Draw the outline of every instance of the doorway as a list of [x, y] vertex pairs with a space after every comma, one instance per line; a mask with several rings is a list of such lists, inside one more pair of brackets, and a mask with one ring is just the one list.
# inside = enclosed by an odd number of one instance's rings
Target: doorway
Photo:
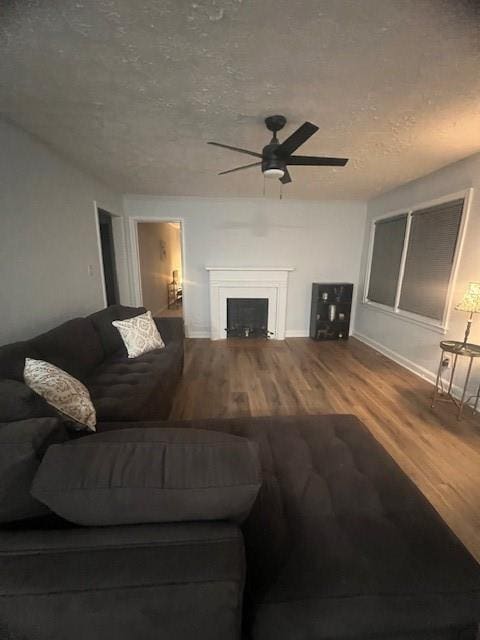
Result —
[[151, 222], [137, 221], [138, 250], [142, 304], [157, 317], [183, 317], [183, 286], [182, 227], [180, 221]]
[[112, 216], [109, 212], [101, 208], [97, 208], [99, 234], [103, 272], [106, 302], [107, 306], [119, 304], [119, 293], [117, 272], [116, 267], [114, 238]]

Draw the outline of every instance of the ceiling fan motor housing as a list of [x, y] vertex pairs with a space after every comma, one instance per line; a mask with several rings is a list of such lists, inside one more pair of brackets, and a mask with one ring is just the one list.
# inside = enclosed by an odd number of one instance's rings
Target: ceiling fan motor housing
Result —
[[286, 167], [286, 163], [285, 160], [279, 157], [276, 152], [280, 144], [278, 143], [272, 143], [263, 147], [262, 156], [262, 173], [269, 169], [279, 169], [285, 171]]

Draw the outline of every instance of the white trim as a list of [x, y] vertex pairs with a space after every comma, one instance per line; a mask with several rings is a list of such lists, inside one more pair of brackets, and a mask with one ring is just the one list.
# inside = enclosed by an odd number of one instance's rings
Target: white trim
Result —
[[470, 191], [474, 191], [472, 187], [465, 187], [467, 188], [451, 193], [449, 193], [427, 201], [418, 202], [414, 201], [400, 208], [383, 213], [376, 216], [371, 221], [375, 221], [408, 213], [431, 207], [458, 199], [462, 198], [466, 198]]
[[305, 329], [300, 329], [302, 330], [286, 330], [286, 338], [305, 338], [310, 336], [309, 331]]
[[373, 254], [374, 239], [375, 231], [375, 225], [373, 220], [370, 220], [370, 229], [368, 245], [366, 266], [366, 270], [363, 290], [362, 295], [361, 302], [366, 304], [368, 301], [368, 293], [370, 284], [371, 270], [371, 266]]
[[[371, 338], [361, 333], [355, 332], [352, 336], [396, 363], [434, 386], [436, 381], [437, 371], [433, 372], [417, 364], [411, 360], [392, 350]], [[455, 384], [452, 387], [452, 395], [458, 399], [462, 398], [463, 388]], [[474, 398], [471, 402], [471, 406], [473, 406]], [[467, 395], [469, 393], [467, 389]], [[440, 349], [439, 354], [440, 357]]]
[[411, 213], [410, 211], [407, 215], [404, 235], [404, 239], [399, 270], [397, 284], [397, 286], [394, 303], [394, 309], [397, 313], [399, 310], [399, 306], [402, 286], [403, 286], [404, 275], [409, 243], [412, 217]]
[[209, 275], [210, 323], [210, 334], [212, 340], [221, 340], [227, 338], [225, 327], [227, 326], [227, 298], [268, 298], [268, 330], [273, 340], [281, 340], [285, 339], [286, 322], [288, 275], [294, 268], [249, 267], [245, 269], [238, 267], [206, 267]]
[[[287, 338], [305, 338], [309, 337], [309, 331], [305, 329], [301, 329], [297, 330], [287, 330], [285, 336]], [[190, 331], [188, 337], [194, 339], [199, 339], [210, 338], [210, 331]]]
[[184, 218], [177, 216], [158, 216], [154, 217], [136, 216], [129, 216], [128, 219], [130, 244], [131, 250], [131, 271], [132, 293], [133, 301], [136, 306], [143, 306], [143, 299], [141, 285], [141, 279], [140, 260], [138, 240], [138, 223], [180, 223], [180, 229], [182, 268], [182, 281], [183, 289], [182, 308], [184, 323], [188, 328], [188, 319], [187, 305], [188, 297], [185, 293], [187, 282], [186, 256], [185, 249], [185, 223]]
[[189, 331], [187, 337], [190, 339], [209, 339], [210, 337], [210, 332], [208, 331]]
[[450, 278], [447, 291], [447, 296], [442, 323], [446, 330], [448, 329], [448, 325], [453, 304], [453, 298], [454, 290], [465, 239], [467, 226], [470, 214], [472, 199], [473, 201], [473, 188], [470, 188], [465, 191], [464, 198], [464, 202], [461, 219], [460, 226], [458, 233], [457, 242]]
[[[367, 256], [367, 262], [362, 303], [374, 309], [413, 323], [443, 334], [447, 333], [453, 302], [453, 294], [461, 255], [465, 238], [467, 225], [470, 213], [471, 203], [473, 199], [473, 187], [464, 190], [449, 194], [430, 200], [387, 212], [374, 217], [370, 221], [370, 235]], [[456, 200], [461, 198], [464, 200], [454, 257], [447, 290], [447, 295], [443, 315], [441, 322], [413, 313], [404, 310], [399, 307], [409, 243], [412, 215], [416, 211]], [[375, 225], [379, 221], [395, 217], [406, 214], [407, 218], [401, 260], [399, 270], [394, 306], [392, 307], [368, 300], [368, 293], [370, 282], [375, 236]]]
[[399, 309], [395, 310], [391, 307], [367, 300], [367, 301], [361, 303], [366, 307], [401, 320], [424, 328], [443, 335], [447, 333], [447, 328], [442, 326], [437, 322], [435, 320], [431, 319]]
[[245, 267], [216, 267], [206, 266], [205, 269], [210, 272], [213, 271], [257, 271], [261, 272], [268, 271], [285, 271], [290, 272], [296, 269], [292, 267]]
[[131, 272], [132, 292], [133, 302], [134, 306], [143, 306], [143, 299], [141, 285], [141, 274], [138, 235], [138, 230], [137, 221], [133, 218], [129, 218], [129, 232], [131, 243]]
[[397, 352], [392, 350], [371, 338], [361, 333], [355, 332], [352, 336], [359, 340], [388, 358], [425, 380], [434, 385], [436, 378], [436, 374], [408, 359]]
[[[366, 273], [362, 302], [369, 302], [368, 297], [368, 291], [370, 282], [371, 268], [371, 264], [373, 256], [375, 233], [375, 223], [385, 219], [398, 217], [402, 215], [407, 216], [407, 224], [410, 211], [408, 208], [402, 208], [400, 209], [392, 210], [386, 213], [380, 214], [370, 220], [370, 235], [368, 249]], [[404, 246], [402, 252], [402, 258], [403, 256], [403, 250], [405, 250], [405, 237], [404, 239]], [[397, 290], [398, 288], [398, 282], [397, 284]]]

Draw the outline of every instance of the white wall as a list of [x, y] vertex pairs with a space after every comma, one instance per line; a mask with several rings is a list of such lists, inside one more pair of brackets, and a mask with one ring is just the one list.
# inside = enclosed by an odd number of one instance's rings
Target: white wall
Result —
[[206, 266], [287, 266], [296, 268], [290, 275], [287, 312], [287, 335], [308, 335], [311, 287], [312, 281], [348, 281], [357, 284], [366, 211], [364, 203], [342, 201], [330, 202], [315, 202], [280, 200], [268, 198], [252, 199], [174, 198], [139, 196], [126, 196], [124, 200], [125, 213], [128, 217], [181, 219], [184, 224], [184, 308], [187, 332], [192, 337], [209, 336], [209, 296]]
[[[364, 240], [361, 274], [362, 289], [366, 271], [371, 220], [380, 214], [408, 207], [472, 187], [474, 188], [465, 240], [459, 264], [453, 297], [454, 304], [460, 300], [469, 281], [480, 281], [480, 154], [476, 154], [383, 195], [369, 203], [367, 222]], [[440, 334], [434, 330], [416, 325], [397, 317], [393, 317], [362, 303], [359, 295], [355, 330], [359, 336], [428, 379], [433, 380], [437, 370], [440, 353], [439, 342], [443, 339], [462, 340], [464, 334], [467, 314], [452, 310], [446, 334]], [[480, 343], [480, 318], [475, 319], [470, 337], [471, 342]], [[480, 367], [472, 378], [471, 392], [480, 382]]]
[[[120, 197], [64, 160], [35, 138], [10, 124], [0, 121], [0, 305], [1, 311], [0, 344], [30, 337], [76, 315], [84, 315], [104, 306], [96, 225], [94, 214], [94, 202], [114, 214], [122, 214], [122, 202]], [[119, 264], [119, 284], [121, 295], [125, 301], [129, 295], [124, 238], [123, 247], [117, 242], [117, 260]], [[118, 240], [124, 228], [121, 218], [116, 226]], [[93, 274], [89, 276], [89, 265], [93, 266]]]

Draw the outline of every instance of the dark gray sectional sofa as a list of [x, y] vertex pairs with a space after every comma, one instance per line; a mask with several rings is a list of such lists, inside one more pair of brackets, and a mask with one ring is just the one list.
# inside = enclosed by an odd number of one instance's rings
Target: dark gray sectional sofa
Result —
[[[222, 430], [258, 442], [263, 473], [263, 485], [250, 515], [243, 527], [247, 556], [247, 618], [253, 640], [474, 640], [480, 618], [480, 567], [420, 492], [356, 417], [345, 415], [323, 415], [319, 416], [248, 418], [194, 421], [195, 428]], [[170, 427], [192, 426], [192, 423], [170, 423]]]
[[[131, 429], [199, 429], [225, 432], [254, 441], [258, 447], [263, 484], [248, 518], [241, 526], [232, 522], [189, 522], [84, 527], [76, 526], [48, 512], [44, 505], [26, 502], [14, 518], [4, 517], [0, 532], [0, 640], [236, 640], [413, 640], [475, 640], [480, 616], [480, 567], [419, 491], [355, 416], [326, 415], [322, 416], [246, 418], [181, 422], [144, 420], [99, 422], [98, 432]], [[17, 384], [2, 381], [9, 391], [0, 402], [8, 421], [0, 425], [0, 463], [13, 478], [19, 465], [8, 469], [7, 460], [25, 445], [24, 464], [34, 472], [48, 446], [70, 438], [58, 419], [33, 417], [42, 407]], [[14, 481], [4, 495], [0, 486], [0, 505], [19, 489]], [[36, 420], [43, 421], [35, 444], [28, 434]], [[106, 361], [119, 364], [122, 357], [109, 354]], [[28, 511], [38, 507], [36, 517], [24, 518]], [[6, 368], [5, 358], [0, 357], [0, 367]], [[97, 437], [86, 435], [81, 442]], [[103, 414], [113, 416], [111, 408]]]
[[0, 378], [12, 379], [23, 382], [23, 368], [26, 357], [45, 360], [59, 367], [82, 381], [89, 390], [99, 421], [147, 419], [166, 419], [170, 413], [175, 390], [183, 371], [184, 345], [183, 322], [181, 318], [154, 318], [166, 346], [164, 350], [156, 350], [134, 359], [129, 359], [119, 333], [111, 321], [125, 319], [144, 313], [145, 309], [116, 305], [104, 309], [84, 318], [75, 318], [43, 334], [29, 340], [10, 344], [0, 347]]

